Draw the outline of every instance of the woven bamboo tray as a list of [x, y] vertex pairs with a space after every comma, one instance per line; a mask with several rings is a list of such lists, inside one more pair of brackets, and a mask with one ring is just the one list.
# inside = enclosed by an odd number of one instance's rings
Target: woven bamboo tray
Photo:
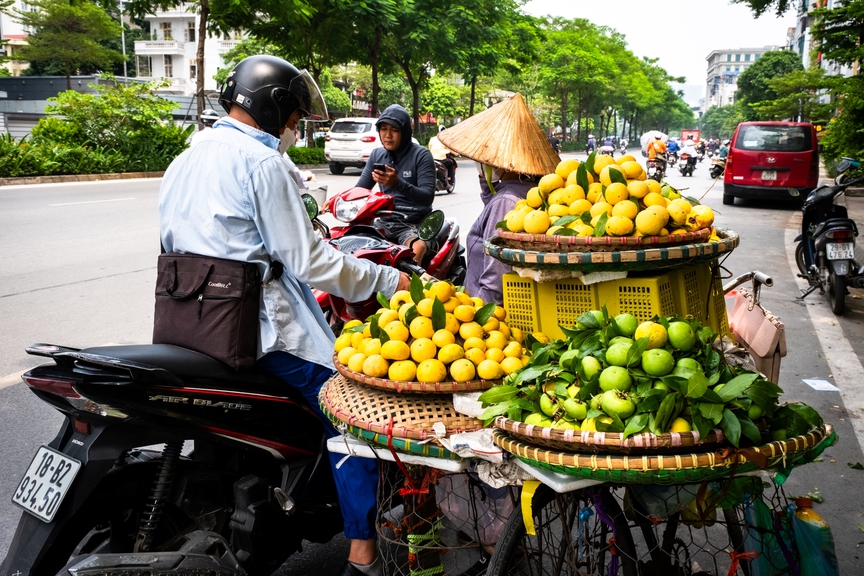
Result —
[[703, 242], [711, 236], [711, 228], [700, 230], [684, 234], [638, 237], [616, 237], [612, 236], [592, 237], [515, 233], [498, 229], [497, 234], [501, 245], [510, 248], [537, 251], [560, 252], [606, 252], [636, 248], [655, 247], [661, 247]]
[[697, 431], [682, 433], [666, 433], [658, 436], [650, 433], [631, 435], [622, 441], [620, 433], [565, 430], [526, 424], [500, 416], [494, 420], [494, 427], [501, 429], [516, 438], [530, 444], [571, 452], [606, 453], [627, 453], [668, 454], [690, 452], [696, 445], [701, 450], [710, 450], [724, 445], [725, 438], [721, 429], [713, 430], [702, 440]]
[[455, 411], [451, 397], [436, 395], [403, 395], [367, 387], [340, 375], [335, 375], [323, 386], [318, 401], [337, 421], [375, 433], [393, 437], [417, 440], [436, 439], [433, 425], [440, 422], [446, 427], [446, 435], [477, 430], [484, 427], [480, 420], [464, 416]]
[[368, 376], [362, 373], [352, 371], [338, 361], [337, 354], [334, 353], [333, 360], [337, 371], [347, 378], [361, 383], [371, 387], [401, 393], [424, 394], [449, 394], [476, 391], [484, 391], [500, 384], [502, 380], [475, 380], [463, 382], [447, 381], [435, 383], [424, 383], [415, 381], [409, 382], [402, 382]]
[[[531, 445], [510, 436], [497, 428], [493, 433], [494, 443], [530, 465], [576, 477], [607, 482], [646, 484], [668, 484], [694, 483], [757, 470], [758, 466], [747, 458], [744, 451], [729, 449], [712, 452], [670, 455], [649, 455], [635, 456], [611, 454], [572, 454]], [[827, 446], [837, 440], [831, 425], [827, 424], [809, 433], [781, 442], [772, 442], [749, 450], [767, 457], [769, 467], [789, 468], [809, 462]]]
[[658, 270], [690, 266], [709, 262], [735, 249], [739, 243], [739, 237], [735, 232], [728, 230], [718, 230], [721, 241], [655, 248], [650, 248], [604, 252], [561, 252], [521, 250], [504, 246], [502, 238], [494, 237], [484, 241], [484, 252], [490, 256], [509, 265], [524, 268], [538, 269], [577, 270], [585, 272]]

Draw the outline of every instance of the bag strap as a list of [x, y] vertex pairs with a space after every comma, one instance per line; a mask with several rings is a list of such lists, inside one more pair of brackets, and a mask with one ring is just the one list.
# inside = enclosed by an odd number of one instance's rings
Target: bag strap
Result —
[[165, 280], [164, 289], [172, 299], [180, 301], [191, 299], [196, 296], [202, 291], [209, 276], [213, 271], [214, 265], [202, 262], [196, 276], [196, 279], [194, 284], [195, 288], [187, 294], [183, 295], [175, 295], [174, 292], [177, 288], [178, 281], [177, 262], [175, 258], [172, 262], [173, 266], [173, 274], [169, 273]]

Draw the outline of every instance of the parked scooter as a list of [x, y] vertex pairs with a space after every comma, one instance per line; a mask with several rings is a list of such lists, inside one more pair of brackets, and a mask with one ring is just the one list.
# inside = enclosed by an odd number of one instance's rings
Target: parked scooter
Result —
[[[855, 238], [858, 234], [856, 223], [848, 217], [846, 206], [835, 205], [835, 200], [849, 187], [864, 181], [864, 176], [848, 177], [845, 173], [851, 169], [856, 170], [861, 168], [861, 163], [844, 157], [837, 165], [838, 174], [834, 186], [822, 185], [813, 190], [803, 204], [802, 234], [797, 237], [796, 262], [800, 272], [798, 276], [807, 279], [810, 285], [801, 298], [805, 297], [817, 289], [826, 296], [835, 315], [842, 315], [845, 308], [845, 298], [848, 285], [864, 289], [864, 269], [855, 259]], [[790, 194], [798, 196], [797, 189], [789, 188]]]
[[680, 161], [678, 165], [678, 169], [682, 176], [692, 176], [695, 169], [697, 160], [696, 157], [686, 152], [682, 152], [680, 157]]
[[709, 174], [712, 179], [716, 179], [720, 177], [725, 171], [726, 159], [718, 157], [711, 157], [711, 166], [709, 169]]
[[[430, 246], [421, 265], [417, 265], [413, 259], [413, 251], [407, 247], [397, 245], [386, 239], [384, 226], [379, 219], [399, 214], [395, 211], [393, 198], [383, 192], [357, 188], [352, 188], [333, 197], [325, 203], [322, 212], [331, 214], [338, 220], [347, 224], [329, 229], [318, 217], [318, 205], [311, 196], [304, 195], [307, 211], [313, 220], [313, 226], [334, 248], [357, 257], [370, 260], [380, 265], [396, 267], [409, 273], [426, 274], [436, 278], [449, 280], [457, 285], [463, 285], [466, 273], [466, 260], [464, 247], [460, 245], [460, 227], [455, 219], [445, 217], [442, 211], [436, 210], [425, 217], [419, 226], [419, 236]], [[343, 322], [352, 319], [365, 319], [381, 306], [374, 297], [360, 303], [349, 303], [336, 296], [317, 290], [312, 290], [333, 330], [338, 332]]]
[[449, 174], [446, 164], [442, 161], [438, 160], [434, 160], [436, 172], [435, 188], [436, 192], [445, 191], [449, 194], [455, 190], [455, 177], [458, 167], [452, 157], [452, 155], [448, 155], [448, 160], [453, 163], [453, 175], [452, 179], [448, 178]]

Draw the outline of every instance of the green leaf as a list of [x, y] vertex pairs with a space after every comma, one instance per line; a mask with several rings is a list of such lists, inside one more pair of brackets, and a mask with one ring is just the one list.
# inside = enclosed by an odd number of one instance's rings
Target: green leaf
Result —
[[[380, 328], [378, 332], [378, 338], [380, 342], [382, 345], [390, 340], [389, 334], [382, 328]], [[371, 328], [370, 331], [371, 333]]]
[[619, 183], [627, 185], [627, 181], [625, 175], [619, 170], [613, 169], [609, 169], [609, 176], [612, 183]]
[[723, 417], [724, 408], [723, 404], [716, 404], [704, 402], [697, 402], [695, 405], [701, 415], [712, 422], [714, 425], [718, 425], [721, 421]]
[[419, 313], [415, 305], [412, 305], [406, 310], [405, 315], [405, 322], [406, 326], [410, 326], [414, 319], [416, 319]]
[[372, 338], [379, 338], [381, 330], [380, 326], [378, 325], [378, 321], [380, 317], [380, 314], [376, 314], [369, 317], [368, 320], [370, 323], [370, 333]]
[[699, 433], [701, 438], [705, 438], [713, 428], [712, 421], [703, 416], [699, 410], [690, 412], [694, 427]]
[[384, 308], [390, 309], [389, 300], [385, 297], [383, 293], [379, 291], [376, 295], [376, 298], [379, 303]]
[[508, 400], [500, 403], [490, 405], [477, 417], [482, 420], [487, 427], [495, 417], [507, 414], [512, 405]]
[[703, 373], [694, 370], [694, 374], [688, 379], [688, 383], [686, 397], [695, 399], [701, 397], [707, 389], [708, 379]]
[[583, 212], [580, 216], [580, 220], [584, 223], [582, 224], [590, 225], [592, 218], [590, 214], [590, 212], [586, 211], [587, 212]]
[[506, 386], [502, 385], [500, 386], [495, 386], [484, 392], [480, 395], [479, 400], [480, 401], [485, 404], [494, 404], [510, 400], [516, 397], [519, 390], [516, 386]]
[[412, 277], [410, 285], [410, 294], [413, 301], [415, 305], [425, 298], [425, 295], [423, 291], [424, 286], [423, 282], [420, 278], [416, 273], [412, 273]]
[[663, 399], [668, 395], [664, 390], [649, 390], [644, 396], [637, 409], [639, 413], [648, 413], [657, 411], [662, 403]]
[[761, 440], [761, 434], [759, 430], [749, 417], [743, 415], [735, 414], [739, 421], [742, 434], [753, 442], [754, 446], [760, 444]]
[[[564, 236], [573, 236], [577, 235], [577, 231], [569, 228], [561, 228], [553, 232], [553, 235]], [[556, 223], [555, 225], [557, 225], [557, 221]]]
[[777, 399], [782, 392], [781, 388], [775, 384], [760, 378], [752, 384], [744, 393], [746, 397], [750, 398], [754, 403], [770, 414], [777, 402]]
[[588, 174], [586, 164], [585, 162], [582, 162], [577, 169], [577, 173], [576, 180], [578, 185], [587, 193], [589, 186]]
[[510, 231], [508, 226], [506, 220], [503, 220], [496, 223], [495, 228], [496, 230], [501, 229], [501, 230]]
[[633, 416], [628, 420], [622, 435], [622, 440], [627, 438], [629, 436], [640, 432], [647, 426], [649, 419], [649, 415], [646, 413], [641, 413]]
[[596, 316], [591, 312], [587, 312], [578, 318], [577, 322], [583, 326], [589, 329], [595, 329], [600, 327], [600, 324]]
[[848, 466], [853, 469], [858, 470], [864, 470], [864, 466], [859, 462], [855, 462], [857, 463], [847, 463]]
[[485, 325], [489, 320], [492, 316], [496, 308], [496, 303], [488, 303], [476, 311], [474, 318], [474, 322], [478, 323], [481, 326]]
[[563, 216], [554, 222], [554, 226], [565, 226], [579, 219], [573, 215], [569, 215], [567, 216]]
[[517, 386], [523, 382], [530, 382], [544, 376], [556, 367], [548, 363], [543, 365], [527, 367], [519, 372], [514, 383]]
[[[723, 404], [724, 402], [720, 396], [711, 388], [707, 388], [700, 398], [699, 397], [700, 401], [718, 404]], [[711, 379], [709, 379], [709, 387], [711, 384]]]
[[343, 329], [343, 333], [353, 333], [362, 332], [365, 328], [365, 324], [361, 324], [359, 325], [350, 327], [350, 328]]
[[436, 295], [432, 307], [432, 316], [431, 318], [434, 330], [437, 331], [445, 328], [446, 324], [446, 313], [443, 304]]
[[725, 384], [717, 393], [724, 402], [727, 402], [739, 396], [745, 392], [756, 379], [761, 376], [757, 373], [745, 373], [734, 378]]
[[599, 218], [596, 227], [595, 225], [593, 236], [596, 237], [601, 237], [606, 235], [605, 227], [608, 220], [608, 213], [604, 212]]
[[823, 423], [823, 419], [816, 410], [803, 403], [790, 403], [786, 405], [787, 409], [792, 411], [805, 420], [811, 428], [821, 426]]
[[647, 348], [649, 341], [649, 337], [644, 337], [635, 341], [633, 345], [630, 348], [627, 355], [626, 363], [628, 367], [641, 362], [641, 358], [643, 353]]
[[736, 448], [740, 446], [741, 425], [736, 415], [731, 411], [727, 409], [724, 409], [723, 416], [720, 425], [726, 437]]

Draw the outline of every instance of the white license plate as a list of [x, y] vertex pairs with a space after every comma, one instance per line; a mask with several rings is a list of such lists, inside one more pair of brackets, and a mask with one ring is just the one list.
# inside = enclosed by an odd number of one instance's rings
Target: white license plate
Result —
[[854, 258], [854, 243], [829, 243], [827, 246], [827, 258], [830, 260], [843, 260], [847, 259], [850, 260]]
[[81, 466], [80, 462], [50, 448], [44, 446], [39, 449], [12, 496], [12, 502], [47, 523], [52, 521]]
[[777, 179], [777, 172], [775, 171], [763, 171], [762, 173], [761, 180], [766, 181], [776, 181]]

